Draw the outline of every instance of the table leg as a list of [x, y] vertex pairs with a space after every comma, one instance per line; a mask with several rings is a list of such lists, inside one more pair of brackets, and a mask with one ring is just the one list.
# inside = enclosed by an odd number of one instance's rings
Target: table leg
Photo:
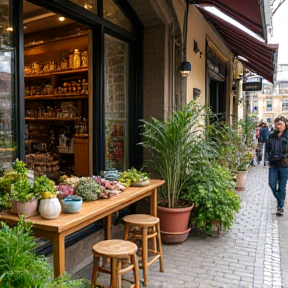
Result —
[[150, 215], [158, 217], [157, 216], [157, 188], [156, 188], [152, 190], [154, 191], [153, 192], [150, 197]]
[[111, 214], [106, 217], [106, 218], [104, 230], [104, 234], [105, 240], [109, 240], [111, 239], [111, 235], [112, 221], [112, 214]]
[[54, 277], [56, 278], [64, 274], [65, 270], [65, 236], [61, 234], [58, 234], [58, 235], [54, 237], [52, 241], [53, 245], [53, 253]]

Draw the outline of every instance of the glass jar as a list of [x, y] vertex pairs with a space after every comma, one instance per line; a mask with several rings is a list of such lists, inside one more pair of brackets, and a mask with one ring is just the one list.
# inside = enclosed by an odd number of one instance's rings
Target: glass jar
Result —
[[79, 69], [80, 67], [81, 61], [80, 57], [80, 53], [79, 53], [78, 49], [75, 49], [74, 51], [74, 55], [73, 68], [75, 69]]

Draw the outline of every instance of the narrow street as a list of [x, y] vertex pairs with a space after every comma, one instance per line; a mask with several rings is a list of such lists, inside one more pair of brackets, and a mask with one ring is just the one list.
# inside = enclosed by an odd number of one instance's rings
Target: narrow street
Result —
[[[288, 212], [282, 217], [275, 216], [276, 203], [267, 184], [268, 168], [260, 165], [251, 169], [247, 175], [245, 191], [238, 192], [242, 199], [241, 209], [236, 215], [234, 224], [231, 230], [222, 233], [221, 238], [200, 235], [192, 232], [185, 243], [177, 245], [163, 245], [164, 261], [164, 273], [159, 272], [159, 266], [157, 262], [149, 267], [147, 287], [183, 288], [190, 287], [208, 288], [212, 287], [225, 288], [269, 288], [288, 288]], [[72, 277], [90, 279], [92, 271], [92, 263]], [[99, 277], [99, 283], [107, 283], [107, 275]]]

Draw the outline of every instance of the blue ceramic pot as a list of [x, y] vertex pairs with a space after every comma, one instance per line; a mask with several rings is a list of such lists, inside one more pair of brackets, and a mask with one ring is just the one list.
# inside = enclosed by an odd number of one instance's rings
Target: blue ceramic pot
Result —
[[80, 211], [82, 206], [83, 201], [82, 197], [74, 195], [72, 195], [63, 199], [62, 201], [64, 209], [64, 213], [76, 213]]

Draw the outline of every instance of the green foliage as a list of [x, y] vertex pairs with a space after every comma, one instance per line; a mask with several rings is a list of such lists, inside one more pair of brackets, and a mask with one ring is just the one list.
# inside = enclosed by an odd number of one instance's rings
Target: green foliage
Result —
[[30, 184], [26, 175], [24, 174], [20, 174], [18, 179], [11, 185], [11, 199], [25, 203], [29, 201], [34, 195], [32, 191], [32, 188]]
[[83, 201], [93, 201], [98, 199], [101, 189], [99, 184], [97, 184], [95, 180], [94, 180], [89, 177], [84, 177], [80, 178], [74, 189], [73, 195], [77, 195], [83, 198]]
[[151, 164], [154, 169], [159, 173], [161, 178], [165, 180], [165, 184], [161, 188], [162, 195], [167, 200], [169, 208], [176, 208], [189, 179], [193, 176], [194, 172], [205, 162], [210, 152], [210, 148], [205, 141], [203, 130], [205, 122], [205, 107], [198, 104], [193, 101], [181, 109], [173, 113], [167, 121], [160, 121], [154, 118], [149, 121], [142, 120], [143, 124], [142, 142], [139, 144], [149, 150], [151, 156], [147, 164]]
[[16, 173], [26, 175], [27, 173], [26, 163], [24, 163], [24, 162], [17, 159], [16, 160], [13, 164], [13, 169]]
[[149, 179], [148, 173], [140, 171], [139, 172], [136, 168], [127, 169], [127, 170], [123, 172], [120, 172], [119, 176], [118, 181], [119, 182], [124, 185], [124, 186], [129, 187], [131, 183]]
[[36, 256], [34, 252], [35, 246], [34, 237], [31, 236], [31, 223], [25, 221], [25, 217], [20, 217], [17, 226], [10, 228], [5, 223], [1, 222], [2, 228], [0, 232], [0, 288], [30, 288], [43, 287], [51, 276], [52, 274], [52, 269], [43, 256]]
[[215, 161], [211, 161], [194, 173], [194, 176], [189, 183], [188, 192], [187, 190], [186, 198], [194, 202], [195, 206], [191, 214], [191, 219], [192, 225], [196, 225], [198, 229], [206, 229], [211, 230], [212, 221], [216, 220], [220, 221], [224, 229], [228, 229], [232, 226], [234, 219], [234, 213], [238, 211], [240, 207], [240, 198], [234, 191], [235, 184], [232, 176], [229, 170], [225, 167], [220, 165]]
[[39, 199], [40, 198], [42, 193], [47, 191], [53, 193], [55, 193], [56, 188], [55, 187], [55, 182], [49, 179], [46, 175], [41, 175], [43, 176], [39, 176], [35, 177], [33, 187], [34, 196]]
[[54, 279], [44, 287], [47, 288], [91, 288], [91, 285], [89, 280], [83, 279], [72, 280], [69, 274], [65, 273], [59, 277]]

